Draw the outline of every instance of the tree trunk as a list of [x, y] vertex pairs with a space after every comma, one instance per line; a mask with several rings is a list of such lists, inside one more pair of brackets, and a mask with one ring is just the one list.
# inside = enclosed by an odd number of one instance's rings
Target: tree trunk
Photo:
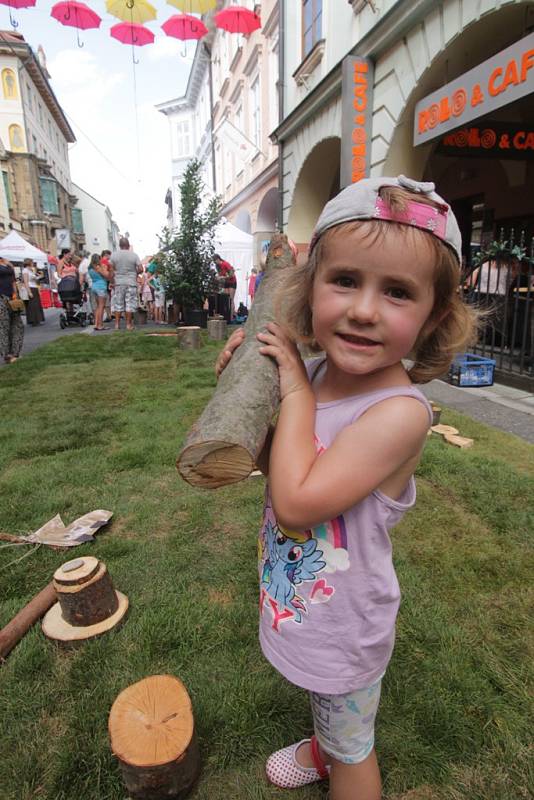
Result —
[[274, 360], [259, 353], [260, 344], [256, 338], [258, 332], [265, 329], [266, 324], [274, 319], [274, 296], [283, 276], [283, 270], [294, 266], [293, 256], [284, 234], [274, 234], [269, 249], [264, 277], [255, 296], [245, 328], [245, 341], [235, 352], [232, 359], [220, 378], [216, 391], [199, 419], [192, 428], [177, 461], [177, 466], [183, 478], [192, 485], [208, 488], [215, 488], [244, 479], [252, 472], [265, 441], [271, 421], [280, 401], [278, 373]]
[[194, 726], [191, 702], [186, 689], [181, 681], [171, 675], [155, 675], [144, 679], [132, 685], [120, 693], [112, 707], [109, 719], [109, 731], [112, 750], [119, 760], [125, 785], [131, 798], [135, 800], [164, 800], [185, 798], [192, 788], [199, 775], [200, 761]]
[[226, 320], [222, 317], [218, 317], [214, 318], [210, 318], [208, 321], [208, 337], [213, 340], [217, 340], [221, 341], [226, 339], [227, 333], [227, 325]]
[[0, 631], [0, 661], [4, 659], [12, 649], [20, 640], [33, 624], [46, 613], [56, 600], [56, 596], [53, 583], [51, 581], [47, 586], [36, 595], [27, 605], [23, 607], [9, 623]]
[[179, 336], [179, 345], [181, 349], [189, 350], [200, 349], [200, 326], [185, 326], [176, 330]]

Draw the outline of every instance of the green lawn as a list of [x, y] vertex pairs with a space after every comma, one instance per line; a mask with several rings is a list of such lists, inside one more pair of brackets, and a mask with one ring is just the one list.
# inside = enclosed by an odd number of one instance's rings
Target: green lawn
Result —
[[[128, 595], [131, 607], [123, 627], [73, 650], [57, 649], [35, 625], [0, 667], [0, 800], [124, 800], [126, 794], [107, 740], [107, 714], [120, 689], [148, 675], [167, 671], [183, 679], [192, 697], [203, 762], [202, 777], [193, 798], [205, 800], [254, 800], [288, 797], [300, 800], [325, 797], [326, 786], [285, 793], [268, 786], [263, 776], [265, 757], [274, 749], [311, 733], [306, 694], [289, 685], [264, 661], [257, 643], [256, 537], [261, 515], [262, 479], [255, 479], [209, 494], [182, 483], [173, 464], [185, 434], [214, 389], [213, 364], [218, 345], [208, 342], [199, 353], [178, 352], [174, 340], [120, 333], [100, 338], [84, 335], [63, 338], [0, 371], [0, 530], [11, 533], [30, 532], [60, 511], [66, 523], [95, 507], [113, 510], [113, 523], [98, 534], [96, 542], [67, 552], [9, 546], [0, 548], [0, 627], [49, 581], [56, 567], [75, 555], [93, 554], [106, 562], [116, 587]], [[395, 561], [403, 594], [395, 653], [386, 676], [377, 728], [377, 746], [387, 800], [520, 800], [532, 797], [532, 666], [532, 556], [534, 447], [446, 410], [441, 418], [477, 440], [472, 450], [462, 451], [431, 437], [418, 476], [419, 505], [394, 532]]]

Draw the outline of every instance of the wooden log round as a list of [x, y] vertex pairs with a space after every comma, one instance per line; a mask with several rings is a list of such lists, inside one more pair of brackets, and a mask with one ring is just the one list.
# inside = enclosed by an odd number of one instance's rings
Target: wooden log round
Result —
[[268, 253], [265, 275], [257, 291], [245, 327], [245, 340], [238, 348], [221, 376], [214, 394], [201, 415], [190, 431], [177, 461], [177, 467], [183, 479], [195, 486], [215, 488], [242, 480], [252, 472], [266, 439], [271, 421], [280, 401], [278, 373], [274, 360], [259, 353], [260, 344], [255, 335], [275, 317], [274, 296], [283, 276], [283, 271], [294, 266], [293, 255], [285, 234], [273, 234]]
[[208, 333], [208, 337], [213, 340], [225, 340], [227, 335], [227, 324], [225, 319], [217, 317], [208, 319], [207, 327]]
[[85, 559], [80, 559], [81, 565], [72, 571], [65, 570], [66, 564], [58, 569], [54, 575], [54, 583], [63, 618], [71, 625], [81, 627], [93, 625], [106, 619], [114, 614], [118, 607], [118, 599], [111, 579], [104, 563], [100, 562], [92, 557]]
[[199, 349], [201, 341], [200, 336], [200, 326], [185, 326], [178, 329], [177, 331], [179, 335], [178, 340], [180, 348], [186, 350], [192, 350]]
[[130, 686], [119, 694], [112, 707], [109, 718], [109, 731], [112, 751], [119, 760], [124, 782], [130, 796], [135, 800], [162, 800], [169, 798], [181, 799], [186, 797], [194, 786], [200, 771], [200, 759], [195, 733], [191, 702], [185, 686], [179, 679], [169, 675], [155, 675], [144, 679]]

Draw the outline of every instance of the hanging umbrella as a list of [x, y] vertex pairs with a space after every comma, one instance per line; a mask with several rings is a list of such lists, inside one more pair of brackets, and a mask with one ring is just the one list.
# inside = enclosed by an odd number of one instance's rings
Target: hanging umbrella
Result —
[[173, 6], [186, 13], [192, 14], [195, 13], [202, 14], [216, 7], [216, 0], [167, 0], [168, 4]]
[[145, 0], [106, 0], [106, 8], [108, 12], [122, 21], [134, 24], [142, 24], [156, 18], [157, 13], [155, 8]]
[[204, 23], [198, 18], [188, 14], [176, 14], [171, 17], [161, 26], [166, 35], [182, 40], [199, 39], [209, 32]]
[[240, 6], [230, 6], [218, 12], [214, 18], [216, 26], [231, 33], [239, 33], [247, 35], [261, 27], [261, 19], [256, 13]]
[[34, 7], [36, 3], [36, 0], [0, 0], [0, 3], [9, 7], [9, 11], [10, 23], [14, 29], [18, 27], [18, 24], [12, 15], [12, 9], [19, 9], [23, 8]]
[[83, 30], [100, 27], [101, 18], [91, 9], [83, 3], [75, 0], [65, 0], [55, 4], [51, 10], [51, 16], [62, 24], [67, 26], [71, 26], [77, 28], [77, 40], [79, 48], [84, 46], [80, 40], [78, 30]]
[[134, 23], [122, 22], [114, 25], [110, 30], [110, 35], [122, 43], [138, 46], [143, 46], [154, 42], [154, 34], [147, 28], [142, 25]]

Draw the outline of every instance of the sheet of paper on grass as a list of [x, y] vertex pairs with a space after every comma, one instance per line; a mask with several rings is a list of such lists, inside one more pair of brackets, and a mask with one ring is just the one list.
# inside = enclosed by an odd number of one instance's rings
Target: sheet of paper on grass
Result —
[[89, 541], [93, 541], [94, 535], [99, 528], [107, 524], [113, 515], [110, 511], [99, 509], [88, 513], [77, 519], [69, 525], [65, 526], [59, 514], [50, 520], [35, 532], [24, 537], [28, 542], [44, 544], [59, 547], [73, 547]]

